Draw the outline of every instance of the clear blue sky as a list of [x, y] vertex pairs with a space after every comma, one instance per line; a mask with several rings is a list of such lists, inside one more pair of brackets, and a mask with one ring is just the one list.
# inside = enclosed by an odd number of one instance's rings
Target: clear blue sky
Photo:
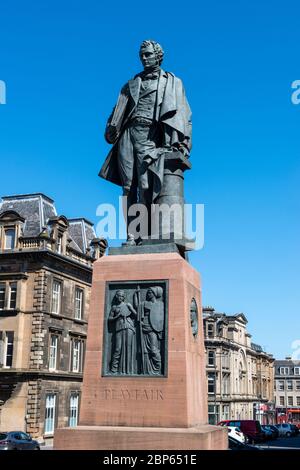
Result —
[[300, 338], [300, 225], [299, 220], [300, 198], [300, 131], [300, 107], [291, 103], [291, 82], [300, 78], [299, 57], [300, 5], [298, 0], [284, 2], [276, 0], [229, 1], [129, 1], [102, 2], [94, 0], [70, 1], [45, 0], [41, 2], [29, 0], [2, 2], [0, 22], [0, 78], [7, 84], [7, 105], [0, 105], [0, 148], [1, 166], [0, 195], [35, 192], [43, 192], [55, 199], [58, 211], [68, 217], [84, 216], [97, 223], [96, 208], [102, 201], [116, 204], [121, 189], [100, 179], [96, 176], [109, 148], [103, 138], [104, 126], [121, 86], [139, 70], [138, 47], [143, 39], [152, 38], [161, 43], [166, 51], [163, 67], [182, 78], [193, 113], [193, 170], [186, 175], [186, 202], [205, 204], [205, 248], [190, 255], [191, 264], [201, 273], [203, 288], [203, 303], [226, 313], [244, 312], [253, 341], [259, 343], [278, 358], [293, 354], [291, 342]]

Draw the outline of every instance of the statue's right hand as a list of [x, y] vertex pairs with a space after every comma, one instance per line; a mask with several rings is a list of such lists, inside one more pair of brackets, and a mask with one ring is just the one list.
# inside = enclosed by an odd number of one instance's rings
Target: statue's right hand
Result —
[[105, 137], [108, 143], [114, 144], [118, 138], [119, 136], [119, 134], [117, 128], [114, 126], [109, 125], [106, 130], [105, 135]]

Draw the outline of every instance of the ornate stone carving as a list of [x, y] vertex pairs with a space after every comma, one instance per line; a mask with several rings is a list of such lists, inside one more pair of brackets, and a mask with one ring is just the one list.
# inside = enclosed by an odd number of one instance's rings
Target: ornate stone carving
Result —
[[106, 305], [103, 370], [103, 375], [129, 375], [162, 376], [166, 374], [167, 318], [166, 297], [167, 281], [150, 282], [142, 281], [143, 282], [109, 283], [106, 298]]
[[190, 317], [192, 333], [195, 339], [197, 337], [198, 331], [198, 309], [196, 301], [193, 297], [191, 301], [190, 312]]

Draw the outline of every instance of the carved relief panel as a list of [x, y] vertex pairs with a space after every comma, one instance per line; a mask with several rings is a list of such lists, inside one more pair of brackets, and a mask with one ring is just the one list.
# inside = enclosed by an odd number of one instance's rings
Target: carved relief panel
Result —
[[108, 282], [106, 288], [106, 294], [104, 324], [104, 339], [103, 370], [102, 375], [107, 376], [166, 376], [167, 368], [167, 332], [168, 310], [167, 299], [168, 281], [161, 281]]

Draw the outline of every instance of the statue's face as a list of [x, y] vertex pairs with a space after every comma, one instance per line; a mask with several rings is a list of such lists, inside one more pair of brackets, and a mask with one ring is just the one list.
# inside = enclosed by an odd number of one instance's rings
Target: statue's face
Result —
[[148, 289], [146, 296], [147, 300], [151, 300], [155, 297], [153, 291], [150, 289]]
[[159, 65], [158, 60], [158, 59], [152, 45], [150, 45], [140, 49], [140, 59], [144, 68], [144, 69], [151, 68], [157, 65]]
[[119, 302], [120, 302], [124, 301], [125, 297], [124, 293], [122, 292], [117, 292], [116, 297]]

